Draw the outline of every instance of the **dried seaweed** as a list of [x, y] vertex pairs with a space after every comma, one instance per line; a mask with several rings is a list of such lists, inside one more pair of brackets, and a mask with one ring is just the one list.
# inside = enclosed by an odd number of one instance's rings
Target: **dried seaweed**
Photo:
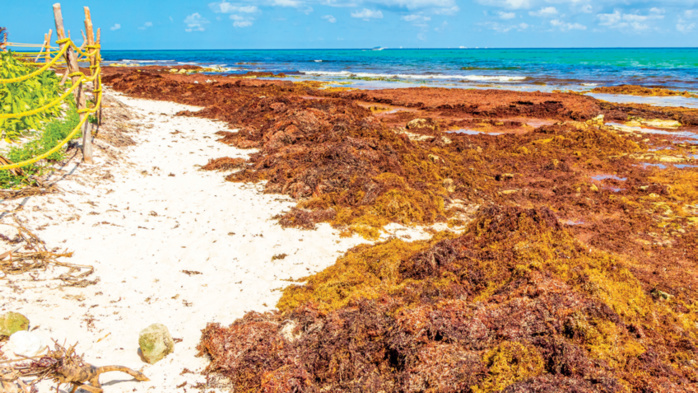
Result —
[[[75, 346], [67, 348], [54, 341], [54, 348], [42, 356], [18, 359], [7, 361], [10, 365], [5, 368], [2, 382], [4, 387], [17, 387], [19, 392], [36, 392], [36, 384], [42, 380], [49, 379], [57, 383], [56, 390], [57, 392], [62, 384], [68, 384], [72, 385], [71, 393], [75, 392], [79, 388], [94, 393], [104, 392], [99, 381], [99, 377], [102, 373], [116, 371], [127, 373], [139, 381], [148, 381], [147, 377], [140, 372], [121, 366], [108, 366], [96, 367], [85, 362], [82, 355], [78, 355], [75, 351]], [[31, 378], [30, 388], [19, 378]]]
[[42, 240], [23, 225], [15, 218], [15, 226], [17, 233], [14, 243], [21, 245], [11, 250], [7, 251], [0, 254], [0, 271], [4, 276], [21, 274], [37, 270], [45, 270], [50, 266], [56, 266], [68, 268], [68, 272], [62, 274], [57, 278], [63, 282], [65, 286], [84, 286], [96, 283], [85, 279], [94, 272], [94, 268], [90, 266], [74, 264], [60, 261], [59, 258], [72, 257], [72, 252], [56, 253], [47, 249], [45, 244]]
[[209, 325], [204, 331], [199, 349], [212, 359], [208, 371], [232, 378], [235, 391], [265, 391], [267, 380], [293, 384], [295, 391], [380, 391], [392, 392], [599, 391], [689, 391], [698, 381], [698, 374], [691, 361], [698, 353], [698, 317], [693, 313], [675, 313], [665, 300], [657, 300], [643, 290], [629, 269], [634, 262], [606, 252], [590, 250], [564, 228], [551, 210], [492, 206], [483, 208], [464, 233], [411, 244], [395, 240], [373, 246], [361, 246], [350, 251], [333, 267], [310, 278], [307, 284], [286, 290], [278, 306], [283, 312], [249, 314], [231, 326]]
[[[695, 391], [698, 381], [695, 362], [697, 340], [698, 254], [698, 171], [691, 167], [658, 169], [644, 164], [693, 162], [698, 151], [677, 134], [628, 134], [604, 125], [597, 114], [618, 122], [637, 116], [649, 119], [675, 119], [686, 125], [698, 125], [698, 110], [607, 103], [576, 94], [421, 88], [340, 92], [319, 91], [306, 84], [226, 78], [206, 85], [192, 77], [117, 70], [107, 79], [118, 91], [207, 107], [200, 112], [180, 114], [224, 120], [239, 132], [220, 132], [221, 142], [244, 148], [259, 148], [239, 171], [225, 176], [233, 182], [265, 182], [266, 191], [295, 197], [299, 204], [280, 219], [281, 224], [309, 228], [322, 220], [344, 230], [375, 238], [386, 223], [466, 225], [475, 206], [484, 206], [462, 234], [439, 233], [430, 241], [408, 243], [396, 240], [353, 249], [326, 270], [309, 278], [306, 284], [285, 290], [276, 313], [250, 314], [227, 328], [211, 324], [204, 332], [199, 349], [211, 358], [210, 376], [228, 376], [237, 391], [374, 391], [397, 392], [450, 391], [602, 391]], [[390, 110], [371, 110], [378, 105], [390, 105]]]

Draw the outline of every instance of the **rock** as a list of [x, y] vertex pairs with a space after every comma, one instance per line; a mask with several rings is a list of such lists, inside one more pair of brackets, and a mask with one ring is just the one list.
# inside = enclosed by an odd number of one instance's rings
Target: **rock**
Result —
[[12, 336], [16, 332], [28, 329], [29, 324], [29, 320], [23, 315], [19, 313], [13, 312], [7, 312], [7, 313], [0, 315], [0, 336]]
[[665, 300], [667, 300], [673, 297], [674, 296], [667, 293], [656, 288], [650, 292], [655, 298], [659, 298]]
[[447, 178], [443, 180], [442, 184], [445, 189], [450, 193], [452, 193], [456, 191], [456, 188], [454, 180], [450, 178]]
[[142, 357], [148, 364], [154, 364], [161, 360], [166, 356], [174, 351], [174, 341], [167, 327], [161, 324], [153, 324], [141, 331], [139, 338], [139, 345]]
[[419, 119], [414, 119], [410, 121], [406, 124], [406, 128], [409, 130], [424, 129], [436, 130], [438, 128], [436, 124], [430, 119], [426, 119], [418, 118]]
[[599, 126], [604, 125], [604, 115], [602, 114], [599, 115], [587, 121], [586, 123], [592, 125], [597, 125]]
[[567, 122], [557, 123], [564, 126], [565, 125], [569, 126], [578, 130], [585, 130], [589, 129], [590, 124], [584, 122], [576, 121], [565, 121]]
[[679, 122], [674, 120], [649, 119], [648, 119], [641, 119], [640, 122], [642, 124], [649, 127], [668, 129], [675, 129], [680, 127], [683, 125]]
[[35, 332], [23, 331], [18, 331], [10, 337], [7, 346], [3, 350], [7, 352], [13, 353], [17, 356], [30, 357], [34, 357], [40, 355], [45, 352], [48, 348], [49, 343], [47, 339], [41, 335]]
[[661, 162], [678, 163], [685, 161], [685, 157], [671, 156], [657, 156], [656, 159]]

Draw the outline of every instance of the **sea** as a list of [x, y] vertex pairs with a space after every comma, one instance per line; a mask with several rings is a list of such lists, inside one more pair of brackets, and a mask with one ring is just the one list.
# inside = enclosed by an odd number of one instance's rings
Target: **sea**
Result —
[[[459, 88], [497, 88], [528, 91], [570, 91], [587, 92], [595, 87], [628, 84], [673, 89], [698, 94], [698, 48], [608, 48], [500, 49], [465, 48], [451, 49], [411, 49], [372, 48], [366, 49], [257, 50], [105, 50], [102, 55], [107, 64], [130, 65], [165, 65], [169, 66], [198, 65], [211, 69], [210, 74], [232, 75], [259, 72], [283, 73], [287, 78], [324, 81], [339, 85], [366, 88], [392, 88], [422, 86], [433, 86]], [[698, 99], [682, 97], [645, 97], [645, 101], [663, 102], [667, 105], [698, 107]], [[642, 99], [626, 99], [634, 102]]]

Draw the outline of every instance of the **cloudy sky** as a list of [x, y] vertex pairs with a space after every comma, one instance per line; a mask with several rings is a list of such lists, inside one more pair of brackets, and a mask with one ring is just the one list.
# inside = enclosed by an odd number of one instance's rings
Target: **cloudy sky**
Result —
[[[415, 48], [480, 47], [654, 47], [673, 46], [698, 47], [698, 0], [673, 0], [657, 1], [635, 0], [306, 0], [224, 0], [218, 1], [184, 0], [155, 1], [149, 0], [87, 1], [62, 0], [67, 27], [77, 37], [82, 26], [82, 5], [90, 5], [95, 26], [102, 27], [103, 44], [106, 48], [117, 49], [362, 48], [378, 46]], [[8, 27], [11, 41], [40, 42], [46, 30], [53, 27], [52, 5], [56, 0], [3, 1], [0, 25]]]

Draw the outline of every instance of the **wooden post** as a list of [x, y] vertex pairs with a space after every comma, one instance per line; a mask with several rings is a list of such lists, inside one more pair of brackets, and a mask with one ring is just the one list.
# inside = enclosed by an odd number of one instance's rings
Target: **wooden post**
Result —
[[[101, 28], [98, 27], [96, 37], [96, 44], [99, 46], [96, 53], [96, 59], [97, 63], [101, 68], [101, 60], [102, 62], [101, 53]], [[98, 121], [98, 125], [102, 125], [102, 104], [100, 103], [97, 114]], [[98, 88], [102, 88], [101, 81], [101, 77], [96, 77]]]
[[47, 63], [51, 61], [50, 50], [51, 45], [51, 41], [53, 30], [51, 29], [49, 29], [46, 42], [47, 42], [47, 45], [45, 54], [45, 58]]
[[[59, 40], [66, 39], [60, 3], [55, 3], [53, 7], [57, 35]], [[92, 143], [91, 134], [84, 131], [88, 128], [84, 126], [83, 131], [83, 162], [88, 163], [92, 163]], [[86, 107], [86, 102], [82, 84], [80, 81], [80, 76], [73, 76], [72, 80], [74, 84], [79, 83], [81, 84], [76, 89], [76, 101], [78, 110], [84, 110]], [[79, 72], [79, 68], [75, 52], [69, 47], [66, 51], [65, 56], [68, 69], [66, 72], [71, 73]], [[81, 113], [80, 116], [81, 122], [88, 115], [85, 113]], [[62, 50], [64, 45], [69, 45], [67, 42], [60, 45]], [[88, 125], [87, 121], [83, 124]]]
[[6, 49], [7, 34], [6, 29], [7, 28], [1, 27], [0, 28], [0, 50], [3, 51]]
[[[86, 35], [85, 48], [86, 53], [94, 52], [95, 55], [89, 56], [90, 66], [90, 75], [93, 76], [96, 71], [95, 67], [97, 63], [97, 54], [96, 50], [90, 48], [90, 46], [95, 45], [95, 36], [89, 7], [85, 6], [84, 8], [85, 18], [84, 22]], [[96, 77], [92, 84], [93, 88], [93, 92], [100, 88], [99, 79]], [[97, 94], [93, 94], [94, 105], [97, 105]], [[95, 112], [95, 117], [99, 120], [99, 114]], [[92, 137], [91, 126], [90, 128], [90, 136]]]
[[44, 41], [39, 52], [36, 57], [34, 61], [36, 63], [37, 63], [43, 52], [46, 48], [47, 44], [47, 38], [45, 33], [44, 37]]

